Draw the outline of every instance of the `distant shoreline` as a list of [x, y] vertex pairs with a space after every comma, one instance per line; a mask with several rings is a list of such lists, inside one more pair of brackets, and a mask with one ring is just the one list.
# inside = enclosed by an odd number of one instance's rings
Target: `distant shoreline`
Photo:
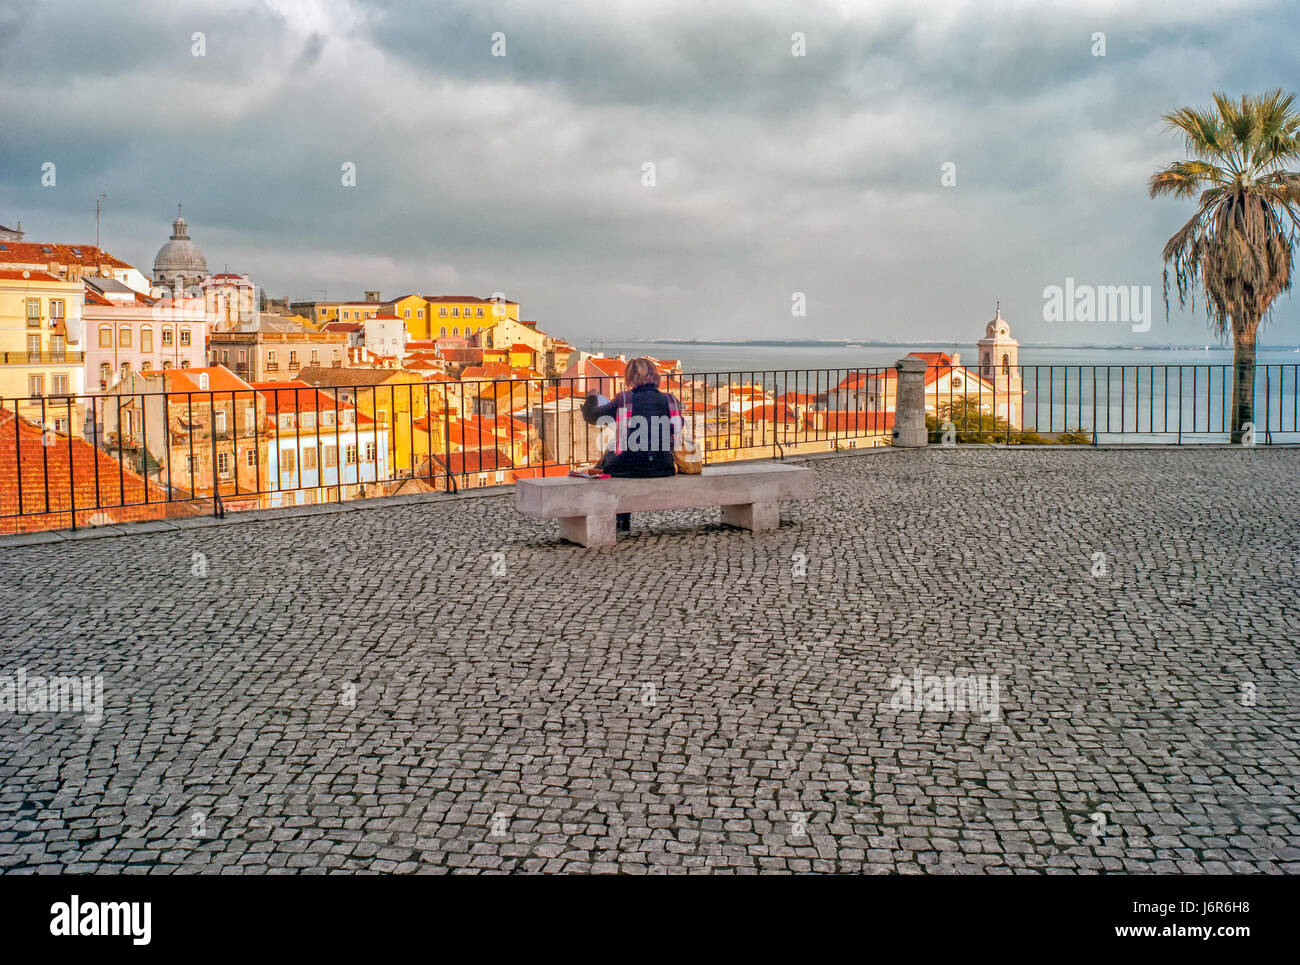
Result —
[[[650, 339], [620, 338], [606, 341], [635, 344], [689, 345], [709, 346], [792, 347], [830, 348], [841, 347], [890, 347], [894, 346], [971, 347], [976, 345], [976, 341], [932, 340], [815, 339], [712, 339], [663, 337]], [[1163, 344], [1148, 345], [1089, 343], [1078, 344], [1062, 343], [1020, 342], [1020, 348], [1085, 350], [1220, 351], [1231, 353], [1232, 347], [1205, 343]], [[1257, 344], [1257, 351], [1284, 351], [1298, 347], [1290, 344], [1268, 345]]]

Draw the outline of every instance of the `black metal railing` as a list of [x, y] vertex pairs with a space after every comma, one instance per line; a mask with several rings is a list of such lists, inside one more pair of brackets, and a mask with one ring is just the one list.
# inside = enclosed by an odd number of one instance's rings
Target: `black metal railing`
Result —
[[[1041, 443], [1059, 441], [1101, 443], [1222, 443], [1230, 440], [1235, 365], [1219, 364], [1121, 365], [1023, 365], [1003, 367], [929, 366], [926, 375], [926, 406], [932, 437], [942, 440], [945, 430], [959, 442]], [[1259, 443], [1300, 442], [1300, 394], [1297, 390], [1300, 363], [1271, 363], [1255, 365], [1250, 440]]]
[[[588, 391], [611, 396], [623, 387], [619, 377], [426, 381], [397, 370], [380, 370], [383, 383], [304, 387], [278, 383], [214, 391], [154, 392], [0, 399], [0, 533], [361, 498], [410, 491], [448, 491], [512, 483], [521, 478], [565, 474], [574, 466], [595, 463], [613, 439], [609, 427], [589, 426], [580, 411]], [[1024, 366], [991, 372], [963, 366], [931, 366], [926, 372], [925, 403], [934, 441], [1022, 443], [1227, 441], [1231, 403], [1232, 366]], [[805, 370], [764, 370], [665, 375], [660, 386], [680, 399], [686, 433], [702, 445], [707, 463], [890, 445], [899, 380], [894, 367]], [[1257, 366], [1255, 436], [1259, 443], [1297, 441], [1297, 364]]]

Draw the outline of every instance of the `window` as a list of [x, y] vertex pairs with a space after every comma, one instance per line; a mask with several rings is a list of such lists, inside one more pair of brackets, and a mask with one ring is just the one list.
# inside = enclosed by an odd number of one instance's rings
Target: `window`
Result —
[[169, 360], [163, 360], [163, 370], [169, 370], [173, 368], [173, 363]]
[[40, 299], [32, 299], [30, 298], [26, 300], [26, 311], [28, 327], [39, 327], [41, 318], [40, 303]]
[[41, 336], [37, 334], [27, 336], [27, 350], [30, 360], [38, 362], [41, 354]]
[[325, 468], [333, 468], [337, 467], [338, 461], [338, 448], [334, 445], [326, 445], [323, 451], [323, 464]]
[[186, 369], [190, 368], [190, 362], [187, 358], [181, 361], [181, 368]]
[[120, 368], [120, 378], [124, 381], [130, 379], [131, 370], [131, 366], [130, 362], [122, 362]]
[[280, 472], [286, 474], [293, 473], [295, 469], [295, 452], [291, 449], [282, 449], [280, 453]]
[[169, 347], [173, 345], [173, 330], [169, 327], [165, 327], [161, 329], [161, 345], [164, 347]]
[[267, 351], [267, 359], [268, 367], [277, 365], [277, 351], [272, 349]]
[[152, 370], [152, 362], [146, 360], [141, 363], [141, 372], [147, 372]]
[[302, 453], [303, 459], [303, 470], [313, 470], [317, 469], [318, 457], [317, 449], [313, 446], [305, 448]]
[[350, 318], [350, 312], [348, 311], [343, 311], [342, 316], [345, 320], [346, 319]]
[[316, 416], [315, 412], [309, 411], [301, 413], [301, 420], [303, 428], [311, 429], [315, 429]]
[[101, 325], [99, 328], [99, 348], [112, 348], [112, 328], [108, 325]]
[[51, 319], [62, 319], [65, 315], [65, 302], [61, 299], [51, 299], [50, 304], [50, 315]]
[[[443, 317], [447, 316], [447, 310], [445, 306], [439, 308], [439, 315]], [[445, 329], [444, 332], [445, 335]]]
[[403, 317], [407, 319], [411, 318], [411, 309], [403, 309]]
[[148, 326], [144, 326], [141, 330], [141, 341], [140, 348], [142, 352], [152, 353], [153, 349], [153, 333], [152, 328]]
[[310, 364], [313, 368], [319, 365], [319, 350], [313, 349], [310, 356]]
[[99, 379], [101, 388], [106, 388], [111, 377], [111, 365], [104, 361], [99, 368]]
[[28, 395], [34, 397], [39, 397], [44, 395], [44, 375], [29, 375], [29, 388]]
[[321, 413], [321, 424], [327, 426], [333, 426], [335, 414], [332, 410], [323, 410]]
[[214, 415], [215, 429], [218, 432], [225, 432], [227, 428], [227, 414], [224, 408], [216, 411]]
[[283, 429], [293, 429], [294, 425], [293, 416], [290, 412], [290, 414], [282, 414], [279, 419], [280, 427]]
[[484, 311], [482, 307], [478, 307], [476, 311], [477, 317], [483, 317]]
[[219, 475], [228, 477], [230, 474], [230, 465], [231, 467], [230, 452], [222, 451], [217, 454], [217, 465]]
[[447, 337], [447, 330], [445, 326], [442, 326], [440, 330], [440, 337]]
[[130, 327], [121, 327], [118, 334], [120, 339], [118, 341], [119, 347], [128, 348], [132, 346], [132, 336]]
[[451, 313], [453, 317], [459, 317], [459, 307], [453, 307]]
[[298, 355], [297, 351], [290, 350], [289, 355], [289, 368], [298, 368]]
[[191, 333], [189, 327], [181, 327], [179, 336], [180, 346], [187, 347], [191, 345]]
[[1002, 358], [1002, 371], [1004, 375], [1009, 375], [1009, 356], [1005, 353]]
[[254, 432], [256, 423], [256, 413], [255, 408], [250, 406], [245, 408], [245, 427], [248, 432]]
[[355, 444], [350, 443], [345, 445], [344, 449], [345, 465], [356, 465], [357, 461], [357, 449]]
[[417, 309], [416, 316], [418, 319], [422, 319], [425, 317], [425, 313], [424, 309]]
[[67, 417], [57, 417], [53, 420], [55, 431], [62, 434], [68, 434], [68, 429], [69, 425]]
[[257, 463], [257, 452], [255, 448], [250, 448], [246, 450], [246, 465], [250, 468], [255, 468]]
[[453, 326], [452, 331], [452, 336], [455, 337], [459, 335], [459, 330], [457, 326]]
[[229, 354], [228, 350], [224, 349], [221, 352], [221, 356], [222, 364], [227, 364], [229, 361]]
[[64, 374], [55, 374], [51, 376], [52, 394], [58, 396], [63, 396], [68, 394], [68, 375]]
[[378, 409], [376, 417], [378, 422], [383, 425], [387, 425], [387, 409]]
[[376, 458], [376, 444], [372, 441], [365, 444], [365, 458], [367, 462], [374, 462]]

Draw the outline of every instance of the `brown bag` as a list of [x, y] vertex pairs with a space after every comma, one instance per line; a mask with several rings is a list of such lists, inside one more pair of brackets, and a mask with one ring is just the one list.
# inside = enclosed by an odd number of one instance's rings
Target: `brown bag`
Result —
[[677, 474], [701, 474], [703, 466], [703, 451], [694, 441], [684, 438], [678, 448], [672, 451]]

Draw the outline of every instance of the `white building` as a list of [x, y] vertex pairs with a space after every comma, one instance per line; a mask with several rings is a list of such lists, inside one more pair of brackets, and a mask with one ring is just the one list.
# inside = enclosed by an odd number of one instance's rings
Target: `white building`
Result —
[[267, 503], [274, 507], [309, 504], [353, 498], [361, 487], [390, 479], [388, 429], [333, 394], [297, 381], [257, 383], [253, 386], [266, 401], [267, 418], [274, 427], [266, 446], [269, 497]]

